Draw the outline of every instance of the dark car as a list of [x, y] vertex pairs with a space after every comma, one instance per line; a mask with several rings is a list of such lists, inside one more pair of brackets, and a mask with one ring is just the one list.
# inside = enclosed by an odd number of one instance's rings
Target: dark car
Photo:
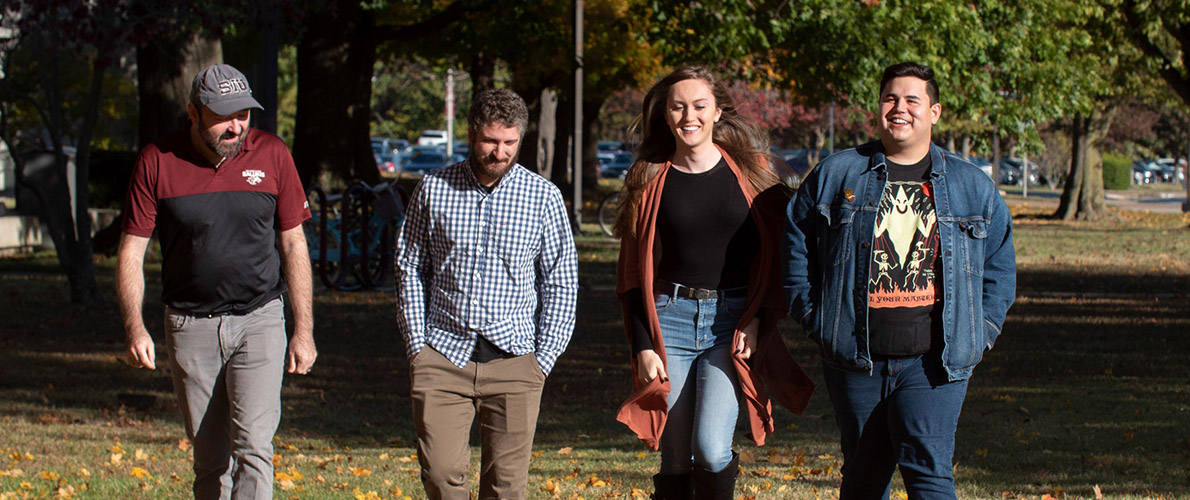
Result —
[[622, 178], [634, 162], [634, 155], [631, 153], [616, 153], [613, 159], [607, 164], [601, 165], [601, 176], [607, 178]]
[[[1023, 164], [1021, 158], [1010, 158], [1006, 157], [1000, 159], [1000, 183], [1010, 185], [1019, 185], [1023, 176], [1022, 168]], [[1029, 165], [1029, 178], [1028, 182], [1029, 186], [1036, 186], [1040, 185], [1040, 179], [1038, 175], [1038, 166], [1030, 160]]]
[[418, 174], [423, 174], [428, 171], [444, 167], [448, 165], [449, 161], [444, 152], [433, 150], [427, 151], [423, 150], [412, 156], [406, 160], [403, 166], [403, 171]]

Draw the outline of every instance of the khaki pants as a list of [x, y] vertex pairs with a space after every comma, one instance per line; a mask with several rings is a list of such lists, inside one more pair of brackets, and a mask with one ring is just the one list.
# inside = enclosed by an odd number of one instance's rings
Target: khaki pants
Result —
[[533, 354], [481, 363], [469, 362], [461, 370], [435, 350], [427, 346], [413, 360], [410, 368], [413, 415], [418, 437], [418, 453], [422, 480], [428, 499], [470, 499], [467, 474], [470, 457], [469, 439], [471, 427], [478, 409], [482, 450], [479, 499], [522, 499], [526, 497], [527, 476], [542, 389], [545, 378]]
[[276, 299], [245, 315], [195, 316], [166, 307], [165, 334], [171, 372], [187, 434], [193, 444], [195, 479], [192, 492], [197, 500], [236, 499], [266, 500], [272, 498], [274, 473], [272, 440], [280, 420], [280, 394], [287, 343], [282, 299]]

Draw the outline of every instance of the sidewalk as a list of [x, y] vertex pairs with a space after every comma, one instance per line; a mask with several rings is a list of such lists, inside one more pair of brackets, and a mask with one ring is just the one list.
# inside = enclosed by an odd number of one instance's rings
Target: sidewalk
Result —
[[[1148, 211], [1160, 213], [1183, 213], [1183, 205], [1187, 200], [1185, 191], [1159, 191], [1142, 189], [1119, 190], [1106, 191], [1105, 200], [1108, 205], [1117, 207], [1123, 210], [1142, 211]], [[1051, 191], [1047, 189], [1030, 189], [1027, 198], [1020, 198], [1020, 188], [1007, 190], [1009, 196], [1005, 198], [1009, 203], [1034, 202], [1053, 203], [1056, 208], [1061, 196], [1061, 191]]]

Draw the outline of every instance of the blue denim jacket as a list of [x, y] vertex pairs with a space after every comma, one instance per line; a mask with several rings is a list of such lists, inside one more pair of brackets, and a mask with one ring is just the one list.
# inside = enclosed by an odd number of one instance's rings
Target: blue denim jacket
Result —
[[[788, 206], [783, 247], [783, 281], [793, 318], [801, 318], [802, 326], [819, 346], [825, 362], [843, 369], [872, 372], [868, 343], [868, 281], [876, 213], [886, 182], [885, 156], [879, 141], [831, 155], [807, 177]], [[944, 348], [941, 359], [951, 381], [968, 378], [986, 350], [994, 345], [1015, 295], [1015, 254], [1012, 241], [1011, 216], [992, 179], [972, 164], [931, 144], [931, 174], [940, 239]]]

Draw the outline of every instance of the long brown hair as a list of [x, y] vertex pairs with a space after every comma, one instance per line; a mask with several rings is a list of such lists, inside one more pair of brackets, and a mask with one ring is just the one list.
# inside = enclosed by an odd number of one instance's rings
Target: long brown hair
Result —
[[771, 169], [767, 152], [768, 138], [751, 123], [741, 118], [727, 89], [706, 66], [686, 66], [675, 70], [657, 82], [647, 93], [643, 100], [642, 113], [634, 122], [633, 128], [641, 127], [642, 139], [636, 150], [636, 160], [626, 175], [614, 232], [618, 236], [635, 235], [637, 219], [643, 190], [657, 175], [661, 166], [670, 160], [676, 149], [676, 140], [666, 120], [667, 104], [670, 88], [678, 82], [694, 79], [702, 80], [707, 83], [715, 100], [715, 105], [722, 110], [720, 120], [713, 125], [712, 141], [724, 149], [735, 162], [757, 191], [761, 192], [780, 181], [777, 174]]

